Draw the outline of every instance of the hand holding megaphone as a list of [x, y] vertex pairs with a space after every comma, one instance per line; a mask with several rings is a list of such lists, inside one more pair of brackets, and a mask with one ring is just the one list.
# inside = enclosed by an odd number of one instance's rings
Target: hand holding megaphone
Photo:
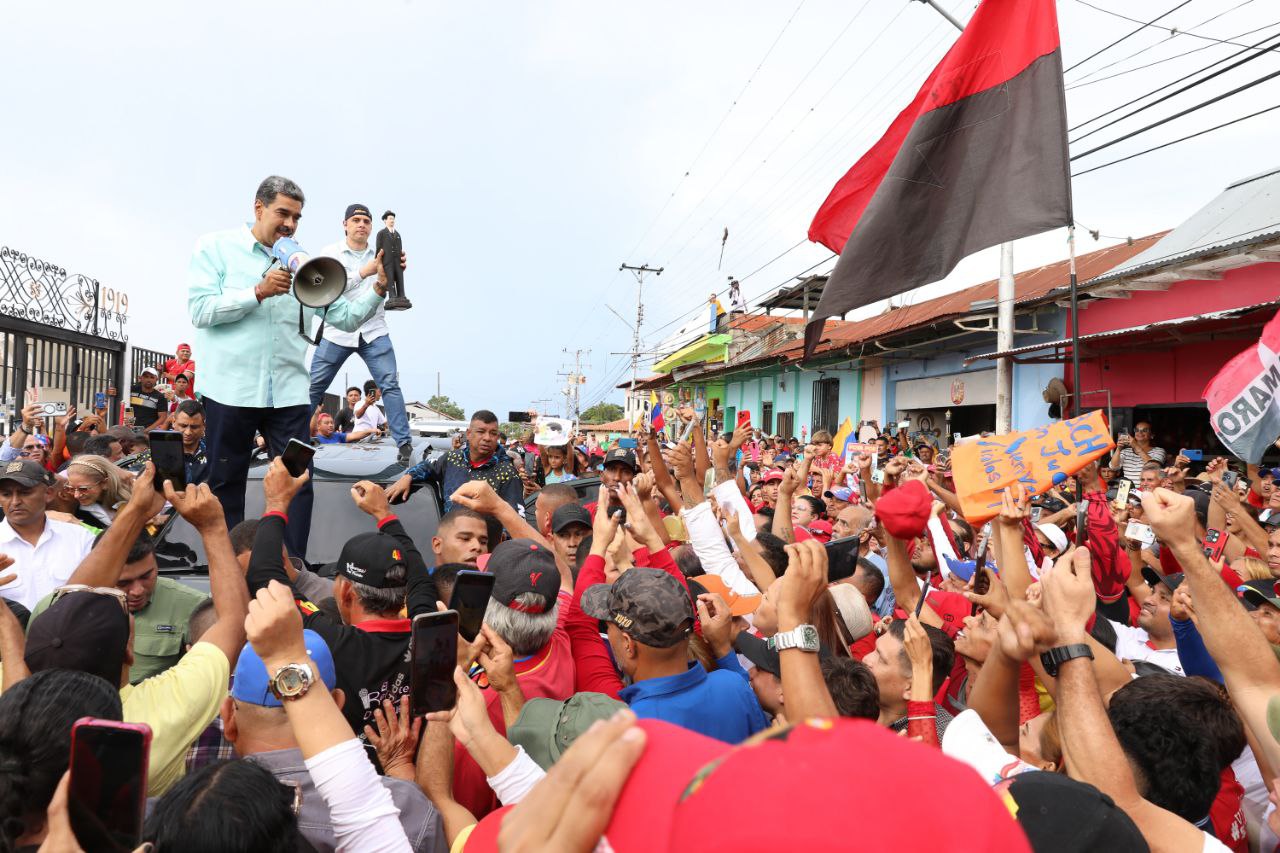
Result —
[[262, 280], [255, 287], [255, 294], [260, 300], [288, 293], [291, 285], [291, 277], [285, 269], [274, 265], [264, 276]]
[[[341, 296], [346, 286], [346, 271], [338, 260], [328, 257], [311, 257], [300, 245], [290, 238], [284, 237], [277, 240], [272, 250], [273, 256], [284, 266], [272, 268], [264, 278], [263, 285], [275, 274], [280, 275], [275, 286], [279, 288], [269, 295], [277, 295], [289, 291], [290, 277], [292, 276], [294, 297], [304, 306], [315, 308], [325, 308]], [[284, 285], [278, 285], [281, 277]]]

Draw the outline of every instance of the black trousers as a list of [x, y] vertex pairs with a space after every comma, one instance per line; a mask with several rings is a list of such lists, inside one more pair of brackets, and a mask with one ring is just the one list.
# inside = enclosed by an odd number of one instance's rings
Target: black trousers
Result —
[[[206, 414], [206, 450], [209, 468], [208, 484], [222, 504], [229, 530], [244, 519], [247, 474], [254, 445], [255, 432], [261, 432], [266, 440], [269, 453], [272, 458], [282, 453], [292, 437], [309, 444], [311, 408], [307, 405], [273, 408], [244, 407], [224, 405], [205, 395], [202, 401]], [[291, 554], [305, 559], [313, 500], [312, 484], [309, 480], [291, 502], [285, 540]]]
[[404, 271], [400, 264], [400, 257], [397, 252], [389, 262], [384, 256], [384, 269], [386, 273], [388, 282], [389, 297], [405, 297]]

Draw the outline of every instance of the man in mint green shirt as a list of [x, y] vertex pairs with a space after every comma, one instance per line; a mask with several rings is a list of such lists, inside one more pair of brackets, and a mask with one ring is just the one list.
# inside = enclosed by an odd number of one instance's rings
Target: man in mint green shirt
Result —
[[[271, 175], [259, 185], [254, 202], [254, 221], [233, 229], [204, 235], [196, 243], [188, 273], [188, 306], [202, 360], [200, 369], [202, 397], [207, 419], [206, 443], [210, 474], [208, 483], [223, 505], [229, 528], [243, 520], [246, 479], [255, 433], [261, 433], [272, 456], [282, 453], [291, 438], [310, 442], [309, 374], [304, 361], [308, 342], [299, 332], [299, 308], [306, 328], [322, 311], [305, 307], [288, 296], [291, 286], [291, 274], [273, 261], [271, 248], [278, 239], [295, 235], [305, 198], [299, 186], [286, 178]], [[345, 331], [354, 331], [375, 313], [386, 294], [386, 276], [381, 270], [373, 287], [349, 299], [341, 297], [328, 308], [323, 321]], [[287, 545], [294, 554], [304, 555], [310, 524], [312, 493], [310, 481], [291, 503]]]

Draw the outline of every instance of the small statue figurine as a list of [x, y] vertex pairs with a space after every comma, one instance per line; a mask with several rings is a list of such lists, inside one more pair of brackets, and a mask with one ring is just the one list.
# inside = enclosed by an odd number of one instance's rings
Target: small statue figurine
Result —
[[412, 303], [404, 294], [404, 272], [401, 265], [402, 245], [401, 235], [395, 230], [395, 212], [388, 210], [383, 214], [384, 229], [378, 232], [375, 249], [382, 253], [383, 267], [387, 278], [388, 294], [384, 308], [389, 311], [406, 310], [412, 308]]

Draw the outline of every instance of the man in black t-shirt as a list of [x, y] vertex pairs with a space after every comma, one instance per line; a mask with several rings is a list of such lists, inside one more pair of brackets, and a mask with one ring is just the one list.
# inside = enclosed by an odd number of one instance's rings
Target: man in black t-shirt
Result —
[[346, 405], [341, 408], [334, 419], [336, 431], [348, 433], [353, 432], [355, 428], [355, 419], [354, 408], [361, 403], [363, 395], [360, 388], [354, 386], [347, 389], [345, 393]]
[[159, 375], [155, 369], [148, 367], [141, 371], [138, 382], [131, 386], [129, 404], [132, 409], [136, 427], [145, 431], [151, 428], [159, 418], [162, 412], [167, 412], [167, 399], [156, 387]]
[[[356, 735], [365, 742], [364, 725], [376, 726], [375, 711], [380, 709], [384, 698], [397, 703], [409, 690], [409, 645], [412, 616], [436, 611], [437, 589], [416, 546], [390, 508], [382, 487], [364, 480], [355, 486], [357, 506], [377, 522], [377, 530], [357, 535], [343, 545], [332, 590], [341, 622], [321, 611], [295, 587], [295, 597], [306, 627], [323, 636], [334, 658], [339, 686], [347, 696], [342, 712]], [[246, 576], [251, 597], [272, 580], [290, 584], [282, 558], [288, 504], [303, 482], [291, 476], [277, 456], [264, 479], [265, 513], [259, 524]], [[399, 615], [407, 603], [408, 619]]]

